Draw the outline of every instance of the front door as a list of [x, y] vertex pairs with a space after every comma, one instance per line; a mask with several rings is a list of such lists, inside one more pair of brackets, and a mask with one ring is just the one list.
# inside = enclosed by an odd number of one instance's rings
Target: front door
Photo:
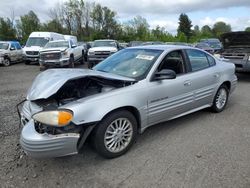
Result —
[[158, 72], [164, 69], [170, 69], [176, 72], [177, 76], [175, 79], [170, 79], [158, 81], [156, 80], [151, 80], [148, 84], [148, 119], [149, 125], [155, 124], [164, 121], [171, 119], [180, 115], [190, 110], [190, 106], [192, 105], [193, 101], [193, 91], [192, 91], [188, 74], [186, 74], [187, 70], [186, 63], [184, 60], [183, 51], [179, 50], [169, 52], [160, 64], [157, 70]]

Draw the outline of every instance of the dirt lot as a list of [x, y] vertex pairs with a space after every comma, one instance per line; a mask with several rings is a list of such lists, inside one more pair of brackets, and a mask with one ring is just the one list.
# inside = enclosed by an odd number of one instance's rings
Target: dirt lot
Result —
[[213, 114], [206, 110], [192, 114], [176, 120], [149, 128], [144, 134], [139, 136], [137, 142], [127, 154], [119, 158], [111, 160], [104, 159], [99, 156], [86, 144], [83, 154], [62, 158], [42, 160], [33, 159], [25, 155], [20, 148], [19, 143], [19, 138], [20, 130], [18, 126], [19, 122], [15, 107], [15, 105], [25, 97], [26, 91], [34, 78], [39, 72], [39, 66], [19, 64], [8, 67], [0, 67], [0, 152], [1, 156], [0, 161], [0, 187], [110, 187], [188, 187], [192, 188], [209, 187], [235, 187], [239, 188], [241, 187], [250, 188], [250, 74], [238, 74], [239, 82], [237, 90], [231, 97], [227, 109], [223, 112], [219, 114]]

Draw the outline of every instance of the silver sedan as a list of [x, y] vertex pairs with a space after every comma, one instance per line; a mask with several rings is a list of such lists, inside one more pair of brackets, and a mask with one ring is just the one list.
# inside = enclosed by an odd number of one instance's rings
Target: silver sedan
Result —
[[20, 139], [21, 146], [26, 153], [33, 157], [57, 157], [79, 153], [85, 142], [89, 138], [91, 143], [99, 154], [107, 158], [118, 157], [128, 151], [135, 141], [138, 134], [143, 132], [147, 128], [158, 123], [177, 118], [208, 107], [213, 111], [218, 113], [224, 110], [228, 101], [230, 94], [235, 90], [237, 82], [234, 65], [220, 60], [206, 52], [192, 47], [182, 46], [158, 45], [160, 46], [145, 46], [129, 48], [119, 51], [96, 66], [92, 70], [82, 69], [50, 69], [38, 75], [29, 90], [21, 111], [21, 120], [23, 127]]

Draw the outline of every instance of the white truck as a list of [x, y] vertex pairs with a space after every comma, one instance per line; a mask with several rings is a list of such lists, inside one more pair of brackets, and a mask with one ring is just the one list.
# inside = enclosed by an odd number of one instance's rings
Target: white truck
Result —
[[88, 68], [92, 68], [92, 67], [105, 59], [111, 55], [117, 52], [120, 48], [119, 43], [115, 40], [107, 39], [103, 39], [101, 40], [96, 40], [94, 41], [92, 46], [88, 51]]
[[64, 40], [64, 35], [58, 33], [50, 32], [32, 32], [29, 37], [23, 50], [25, 61], [26, 64], [30, 64], [32, 62], [38, 62], [39, 58], [39, 51], [50, 41], [60, 40]]
[[84, 62], [84, 49], [82, 46], [78, 46], [73, 40], [58, 40], [56, 41], [52, 41], [48, 42], [42, 50], [40, 50], [39, 65], [40, 63], [40, 70], [43, 70], [49, 67], [59, 67], [68, 66], [72, 68], [74, 67], [74, 63], [79, 61], [82, 65]]

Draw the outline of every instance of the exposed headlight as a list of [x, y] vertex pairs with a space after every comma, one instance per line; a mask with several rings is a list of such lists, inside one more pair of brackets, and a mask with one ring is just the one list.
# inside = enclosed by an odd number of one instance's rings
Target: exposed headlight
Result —
[[68, 124], [69, 124], [73, 117], [73, 112], [72, 112], [68, 110], [57, 110], [55, 111], [43, 111], [33, 115], [32, 117], [34, 120], [47, 125], [56, 126], [60, 127], [65, 126]]

